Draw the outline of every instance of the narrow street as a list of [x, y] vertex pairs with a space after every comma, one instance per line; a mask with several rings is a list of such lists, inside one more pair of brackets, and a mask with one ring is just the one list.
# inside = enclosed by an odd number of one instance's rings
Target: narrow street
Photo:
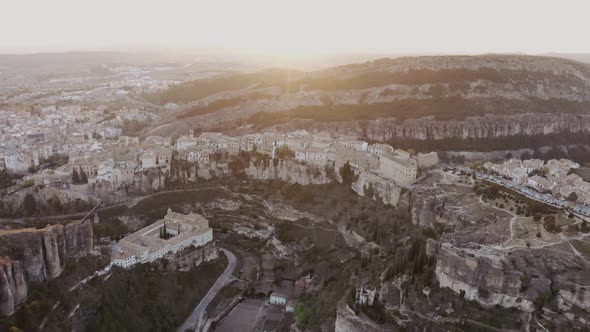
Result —
[[228, 260], [228, 265], [224, 271], [210, 289], [183, 324], [177, 329], [177, 332], [184, 332], [187, 330], [194, 330], [199, 320], [202, 316], [210, 303], [221, 289], [230, 281], [236, 266], [237, 262], [236, 256], [230, 251], [221, 247], [220, 250], [224, 252]]

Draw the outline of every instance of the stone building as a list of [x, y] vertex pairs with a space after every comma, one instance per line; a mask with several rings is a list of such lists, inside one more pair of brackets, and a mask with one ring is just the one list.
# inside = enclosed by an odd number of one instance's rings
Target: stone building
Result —
[[367, 288], [365, 288], [361, 286], [361, 287], [356, 289], [355, 303], [358, 305], [365, 305], [372, 306], [374, 303], [376, 291], [376, 289], [371, 290]]
[[187, 215], [174, 212], [168, 209], [167, 215], [162, 219], [130, 235], [119, 241], [117, 251], [113, 260], [113, 264], [127, 269], [137, 263], [141, 263], [152, 262], [169, 254], [174, 254], [188, 247], [201, 247], [213, 240], [212, 229], [209, 227], [208, 220], [199, 214], [191, 213]]
[[405, 159], [404, 156], [400, 156], [396, 154], [384, 153], [386, 154], [380, 156], [379, 163], [379, 172], [381, 176], [393, 180], [397, 184], [401, 186], [406, 186], [416, 179], [417, 175], [417, 168], [416, 161], [412, 159]]

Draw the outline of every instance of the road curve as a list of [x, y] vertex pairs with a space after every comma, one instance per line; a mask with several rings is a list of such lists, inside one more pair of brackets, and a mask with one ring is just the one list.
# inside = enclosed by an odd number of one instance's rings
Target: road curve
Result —
[[230, 279], [235, 269], [237, 261], [235, 255], [227, 249], [221, 248], [220, 249], [226, 256], [228, 260], [228, 264], [224, 271], [210, 289], [183, 324], [177, 329], [177, 332], [184, 332], [188, 330], [193, 331], [199, 319], [204, 313], [209, 304], [220, 290], [225, 286]]

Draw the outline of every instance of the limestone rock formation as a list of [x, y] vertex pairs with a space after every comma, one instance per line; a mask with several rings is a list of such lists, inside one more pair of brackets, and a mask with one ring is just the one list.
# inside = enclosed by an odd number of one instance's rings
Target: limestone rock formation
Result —
[[[485, 305], [500, 305], [504, 307], [515, 307], [530, 312], [534, 310], [533, 302], [534, 298], [528, 298], [527, 294], [520, 293], [522, 284], [521, 277], [524, 274], [510, 267], [503, 253], [491, 250], [472, 250], [464, 248], [457, 248], [449, 243], [443, 243], [439, 249], [435, 271], [440, 287], [448, 287], [458, 294], [465, 291], [465, 299], [475, 300]], [[548, 282], [545, 287], [549, 288]]]
[[25, 300], [28, 292], [29, 285], [42, 282], [59, 276], [66, 265], [90, 253], [93, 249], [93, 238], [92, 227], [90, 223], [72, 223], [65, 225], [54, 225], [41, 229], [31, 229], [13, 230], [0, 232], [0, 241], [3, 245], [0, 249], [0, 277], [0, 315], [11, 315], [16, 307]]
[[356, 315], [352, 309], [344, 302], [340, 302], [337, 306], [336, 318], [335, 325], [335, 332], [384, 332], [389, 330], [371, 321], [370, 319], [361, 317]]
[[199, 265], [205, 262], [217, 259], [219, 254], [219, 250], [214, 243], [210, 243], [200, 247], [190, 247], [175, 254], [171, 260], [176, 267], [181, 270], [187, 270], [191, 268]]
[[385, 204], [396, 206], [398, 204], [402, 188], [395, 184], [394, 180], [389, 180], [367, 172], [361, 172], [356, 181], [352, 183], [351, 187], [358, 195], [362, 196], [371, 195], [371, 198], [375, 200], [380, 200]]
[[246, 175], [251, 178], [261, 180], [281, 180], [290, 183], [298, 183], [303, 185], [314, 184], [323, 184], [332, 182], [332, 180], [327, 174], [325, 167], [319, 167], [311, 165], [299, 163], [293, 160], [274, 159], [276, 160], [251, 160], [249, 167], [245, 169]]

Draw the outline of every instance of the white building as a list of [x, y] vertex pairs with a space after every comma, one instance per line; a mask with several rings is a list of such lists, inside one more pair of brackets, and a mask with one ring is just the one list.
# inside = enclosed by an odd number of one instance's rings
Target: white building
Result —
[[415, 160], [411, 159], [404, 159], [404, 156], [400, 156], [388, 153], [380, 156], [379, 163], [379, 172], [381, 176], [392, 180], [401, 186], [406, 186], [416, 179], [417, 175], [417, 166]]
[[337, 148], [340, 150], [361, 151], [367, 151], [368, 149], [368, 143], [363, 141], [355, 140], [340, 140], [342, 141], [337, 141]]
[[281, 305], [286, 305], [288, 300], [287, 296], [281, 293], [273, 292], [270, 296], [270, 301], [269, 299], [270, 304]]
[[322, 166], [326, 164], [328, 161], [327, 155], [327, 151], [324, 149], [311, 147], [311, 148], [306, 149], [305, 154], [305, 161], [308, 163]]
[[112, 160], [108, 160], [99, 162], [97, 174], [95, 179], [98, 183], [98, 181], [106, 181], [111, 183], [111, 188], [115, 190], [119, 189], [123, 185], [132, 183], [135, 169], [137, 167], [137, 163], [133, 161], [128, 161], [116, 162]]
[[188, 136], [182, 136], [176, 140], [176, 147], [179, 151], [188, 149], [190, 147], [198, 145], [198, 139], [194, 137], [194, 131], [192, 130], [191, 129]]
[[[137, 263], [141, 263], [152, 262], [169, 254], [173, 254], [190, 247], [200, 247], [214, 240], [212, 230], [209, 226], [207, 219], [198, 214], [191, 213], [187, 215], [173, 212], [169, 208], [167, 215], [162, 219], [134, 233], [119, 241], [117, 252], [113, 260], [113, 264], [127, 269]], [[164, 231], [171, 238], [162, 238], [161, 235]]]
[[374, 144], [368, 145], [368, 152], [373, 156], [376, 158], [380, 158], [378, 157], [386, 153], [392, 153], [394, 152], [394, 148], [392, 146], [387, 144], [376, 143]]
[[371, 290], [367, 288], [365, 288], [361, 286], [361, 287], [356, 290], [356, 292], [355, 303], [359, 305], [365, 305], [372, 306], [374, 302], [376, 291], [376, 289]]
[[26, 172], [30, 167], [34, 165], [34, 162], [31, 153], [24, 151], [14, 151], [6, 154], [4, 160], [5, 158], [5, 166], [8, 171], [17, 173]]

